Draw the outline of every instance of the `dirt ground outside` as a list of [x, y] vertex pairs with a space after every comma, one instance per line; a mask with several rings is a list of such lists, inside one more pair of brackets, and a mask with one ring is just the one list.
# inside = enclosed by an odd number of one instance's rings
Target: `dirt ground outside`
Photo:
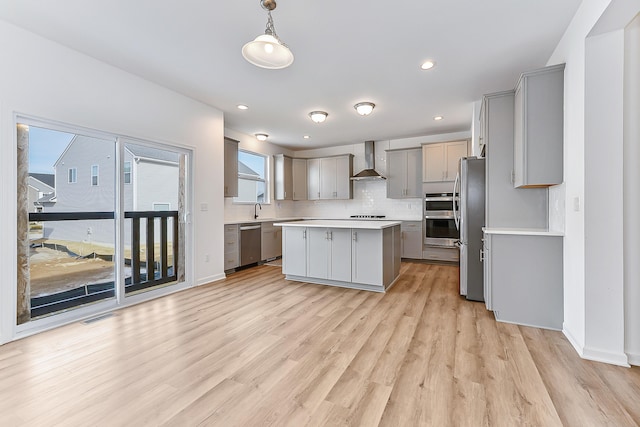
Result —
[[88, 284], [107, 282], [115, 280], [114, 263], [97, 258], [89, 259], [75, 258], [62, 251], [46, 248], [32, 248], [30, 259], [30, 275], [31, 297], [35, 297], [53, 294]]
[[[31, 248], [30, 261], [30, 275], [31, 297], [35, 297], [53, 294], [89, 284], [101, 283], [115, 281], [114, 262], [96, 258], [80, 258], [74, 257], [61, 250], [57, 250], [44, 247]], [[82, 256], [94, 253], [101, 255], [114, 255], [114, 247], [92, 243], [55, 240], [33, 239], [32, 243], [58, 244], [66, 247], [69, 251]], [[160, 244], [155, 244], [154, 252], [156, 261], [160, 262]], [[124, 256], [130, 259], [131, 255], [130, 248], [125, 248]], [[131, 270], [130, 266], [125, 266], [125, 277], [130, 276]], [[141, 258], [144, 257], [145, 246], [141, 246]], [[172, 265], [173, 257], [171, 253], [168, 259], [169, 265]]]

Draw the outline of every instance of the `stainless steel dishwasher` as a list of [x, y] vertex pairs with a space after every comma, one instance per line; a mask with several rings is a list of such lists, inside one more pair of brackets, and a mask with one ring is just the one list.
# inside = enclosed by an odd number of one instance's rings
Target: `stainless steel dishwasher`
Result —
[[254, 223], [246, 223], [240, 225], [240, 265], [243, 266], [259, 262], [261, 258], [261, 225]]

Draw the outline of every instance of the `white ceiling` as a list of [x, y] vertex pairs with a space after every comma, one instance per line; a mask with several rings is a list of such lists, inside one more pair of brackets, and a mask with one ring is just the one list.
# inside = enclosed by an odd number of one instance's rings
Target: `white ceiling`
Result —
[[[272, 14], [279, 37], [291, 47], [296, 59], [291, 67], [281, 70], [265, 70], [247, 63], [241, 55], [242, 45], [264, 32], [267, 17], [258, 0], [214, 1], [111, 0], [98, 2], [83, 0], [1, 0], [0, 18], [224, 111], [226, 127], [249, 134], [263, 132], [271, 135], [268, 141], [295, 149], [302, 149], [467, 130], [471, 127], [472, 103], [486, 93], [514, 88], [520, 72], [544, 66], [578, 7], [581, 0], [323, 0], [278, 0], [278, 7]], [[352, 106], [359, 101], [372, 101], [377, 105], [371, 116], [359, 117]], [[306, 114], [317, 109], [329, 112], [327, 122], [315, 125]], [[438, 66], [427, 72], [418, 68], [425, 59], [435, 60]], [[242, 112], [235, 107], [242, 102], [251, 108]], [[440, 123], [432, 120], [437, 114], [445, 117]]]

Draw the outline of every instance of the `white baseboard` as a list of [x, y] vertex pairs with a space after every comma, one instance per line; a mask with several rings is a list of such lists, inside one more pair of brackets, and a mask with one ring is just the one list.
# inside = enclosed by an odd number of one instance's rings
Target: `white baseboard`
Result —
[[640, 366], [640, 354], [632, 353], [627, 353], [629, 361], [629, 364], [637, 366]]
[[563, 324], [563, 328], [562, 331], [565, 336], [574, 348], [580, 357], [583, 357], [584, 350], [583, 348], [583, 344], [578, 341], [575, 337], [573, 333], [568, 329], [567, 330], [566, 324]]
[[585, 346], [582, 358], [589, 360], [611, 364], [626, 367], [630, 367], [629, 359], [626, 353], [622, 352], [612, 352], [586, 347]]
[[207, 284], [213, 282], [225, 279], [226, 277], [227, 276], [223, 273], [206, 277], [198, 279], [196, 282], [196, 286], [199, 286]]

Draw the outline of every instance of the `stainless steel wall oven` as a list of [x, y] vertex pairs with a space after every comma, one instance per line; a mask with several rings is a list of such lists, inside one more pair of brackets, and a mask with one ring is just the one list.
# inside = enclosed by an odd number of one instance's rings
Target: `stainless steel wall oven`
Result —
[[441, 247], [455, 247], [456, 243], [459, 239], [459, 232], [456, 227], [455, 220], [454, 211], [458, 209], [458, 198], [454, 197], [453, 193], [426, 193], [424, 201], [424, 228], [425, 232], [424, 241], [425, 245]]

